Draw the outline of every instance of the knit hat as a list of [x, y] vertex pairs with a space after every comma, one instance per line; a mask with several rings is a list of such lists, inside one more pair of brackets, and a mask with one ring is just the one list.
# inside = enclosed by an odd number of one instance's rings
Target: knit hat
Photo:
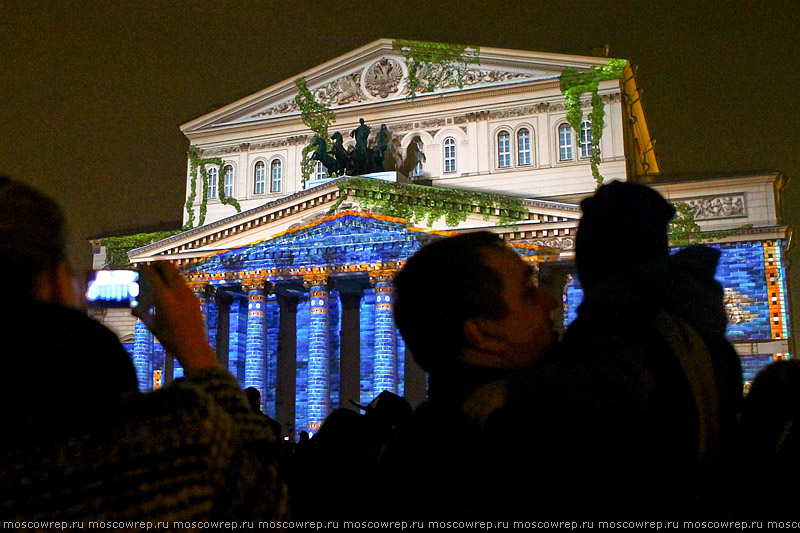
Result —
[[667, 226], [675, 213], [675, 208], [656, 191], [646, 186], [634, 183], [614, 181], [599, 188], [594, 195], [583, 200], [580, 205], [583, 213], [576, 236], [576, 261], [579, 279], [584, 289], [590, 289], [607, 276], [629, 266], [648, 262], [661, 257], [667, 257], [669, 253]]

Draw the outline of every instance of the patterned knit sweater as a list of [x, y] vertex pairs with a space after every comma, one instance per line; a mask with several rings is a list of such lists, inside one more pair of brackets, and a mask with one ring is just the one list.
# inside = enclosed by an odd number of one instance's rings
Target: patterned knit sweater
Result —
[[[83, 397], [81, 411], [75, 411], [74, 395], [62, 394], [65, 402], [48, 406], [56, 415], [41, 417], [42, 405], [8, 405], [9, 398], [3, 397], [3, 432], [0, 436], [0, 521], [63, 521], [70, 525], [91, 522], [150, 522], [152, 527], [179, 528], [173, 522], [204, 522], [212, 520], [270, 520], [285, 517], [288, 493], [275, 468], [278, 441], [262, 417], [252, 412], [234, 378], [222, 369], [206, 369], [182, 384], [145, 395], [132, 391], [97, 398], [95, 403]], [[63, 345], [60, 357], [70, 357], [70, 348]], [[74, 376], [60, 376], [61, 383]]]

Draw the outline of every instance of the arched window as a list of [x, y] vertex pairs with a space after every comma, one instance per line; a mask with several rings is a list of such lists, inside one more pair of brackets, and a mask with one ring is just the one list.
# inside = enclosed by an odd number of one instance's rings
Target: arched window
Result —
[[255, 166], [254, 194], [263, 194], [265, 191], [265, 163], [262, 161], [258, 161]]
[[227, 165], [223, 168], [224, 176], [224, 193], [227, 198], [232, 198], [234, 195], [234, 170], [231, 165]]
[[281, 190], [282, 171], [281, 166], [281, 161], [276, 159], [277, 160], [272, 161], [271, 166], [270, 192], [280, 192]]
[[217, 198], [218, 174], [218, 170], [216, 167], [212, 167], [207, 170], [208, 181], [207, 186], [207, 199], [213, 199]]
[[518, 130], [517, 137], [517, 145], [518, 152], [517, 157], [518, 165], [530, 165], [532, 161], [531, 154], [531, 138], [530, 131], [526, 128]]
[[511, 162], [510, 135], [508, 131], [503, 131], [498, 134], [498, 167], [511, 167]]
[[315, 175], [315, 179], [324, 179], [328, 177], [326, 168], [322, 163], [321, 161], [317, 161], [316, 164]]
[[572, 129], [568, 123], [563, 123], [558, 127], [559, 137], [559, 160], [564, 161], [573, 160], [573, 150]]
[[456, 172], [456, 140], [452, 137], [447, 137], [444, 141], [443, 145], [444, 147], [444, 173], [452, 173]]
[[591, 157], [593, 153], [592, 140], [592, 136], [591, 121], [584, 121], [581, 123], [580, 142], [580, 157], [585, 158]]

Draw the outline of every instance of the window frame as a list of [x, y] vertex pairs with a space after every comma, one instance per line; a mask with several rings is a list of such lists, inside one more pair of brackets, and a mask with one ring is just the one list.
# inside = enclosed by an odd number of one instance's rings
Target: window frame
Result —
[[327, 170], [324, 166], [321, 161], [317, 161], [315, 166], [314, 179], [317, 180], [325, 179], [328, 177]]
[[457, 173], [457, 142], [454, 136], [448, 136], [442, 141], [443, 151], [443, 174], [453, 174]]
[[226, 198], [235, 198], [235, 170], [232, 164], [223, 164], [222, 170], [223, 174], [223, 191]]
[[[532, 142], [533, 136], [530, 128], [523, 126], [516, 131], [517, 149], [517, 166], [532, 166], [533, 164]], [[523, 150], [521, 147], [522, 133], [526, 133], [527, 148]], [[521, 155], [526, 153], [527, 161], [523, 162]]]
[[219, 170], [216, 166], [212, 166], [207, 168], [206, 199], [218, 199], [218, 186]]
[[511, 135], [511, 133], [507, 130], [503, 129], [498, 132], [496, 137], [497, 153], [497, 167], [503, 169], [508, 169], [512, 167]]
[[581, 121], [581, 131], [579, 137], [579, 157], [582, 159], [586, 159], [591, 158], [593, 154], [592, 137], [592, 125], [589, 119]]
[[[270, 163], [270, 182], [269, 193], [278, 193], [282, 191], [282, 161], [278, 158], [274, 158]], [[276, 179], [275, 171], [277, 168], [277, 177]]]
[[254, 167], [254, 183], [253, 194], [258, 195], [265, 194], [266, 188], [266, 164], [264, 160], [260, 160], [255, 162]]
[[[571, 126], [568, 122], [562, 122], [557, 126], [558, 149], [558, 162], [569, 162], [575, 160], [575, 148], [574, 143], [575, 133]], [[565, 156], [565, 150], [568, 150], [568, 154]], [[564, 138], [568, 135], [568, 139]]]

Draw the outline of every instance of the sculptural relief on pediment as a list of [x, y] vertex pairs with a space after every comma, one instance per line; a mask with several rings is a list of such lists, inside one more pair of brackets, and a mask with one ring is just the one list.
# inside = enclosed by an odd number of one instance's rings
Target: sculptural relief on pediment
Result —
[[[402, 58], [383, 57], [362, 69], [345, 75], [312, 90], [315, 100], [325, 106], [332, 107], [374, 100], [380, 100], [395, 96], [406, 96], [407, 92], [404, 81], [407, 75], [407, 66]], [[464, 71], [461, 82], [464, 88], [482, 85], [490, 85], [538, 78], [532, 74], [471, 68]], [[250, 118], [257, 118], [297, 113], [301, 110], [292, 98], [254, 113]], [[443, 80], [437, 84], [436, 90], [445, 90], [459, 87], [459, 81], [452, 76], [443, 76]], [[421, 69], [434, 69], [434, 75], [440, 74], [449, 66], [443, 65], [427, 65]], [[424, 78], [427, 74], [423, 71], [418, 74]]]
[[399, 60], [383, 58], [368, 67], [364, 73], [364, 85], [367, 91], [374, 97], [387, 98], [390, 94], [394, 94], [398, 93], [400, 84], [405, 75], [405, 70]]
[[747, 216], [744, 192], [734, 194], [686, 199], [679, 201], [690, 207], [695, 220], [704, 220], [728, 218], [746, 217]]
[[366, 98], [361, 88], [361, 72], [357, 72], [341, 77], [323, 86], [312, 91], [316, 101], [328, 107], [364, 101]]

